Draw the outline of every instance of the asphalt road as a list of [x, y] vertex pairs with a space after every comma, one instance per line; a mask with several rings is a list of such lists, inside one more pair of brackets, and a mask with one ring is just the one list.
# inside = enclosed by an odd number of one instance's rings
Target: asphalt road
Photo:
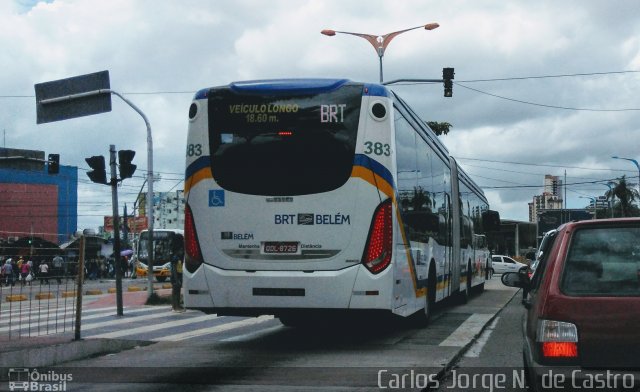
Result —
[[[514, 295], [515, 290], [502, 286], [497, 276], [486, 284], [486, 292], [473, 296], [466, 305], [442, 304], [427, 328], [419, 328], [407, 320], [373, 318], [356, 320], [349, 323], [329, 321], [320, 328], [304, 329], [285, 327], [275, 318], [258, 322], [252, 318], [213, 318], [217, 326], [200, 328], [208, 332], [193, 334], [194, 328], [187, 319], [202, 317], [201, 313], [171, 314], [172, 322], [160, 318], [146, 322], [144, 327], [129, 324], [124, 320], [111, 323], [108, 329], [94, 328], [103, 334], [114, 334], [122, 338], [141, 338], [134, 331], [152, 329], [160, 336], [179, 336], [180, 339], [155, 339], [156, 343], [111, 355], [65, 363], [54, 370], [60, 374], [66, 372], [73, 378], [65, 384], [66, 390], [135, 391], [189, 390], [262, 391], [347, 391], [394, 390], [423, 390], [444, 374], [443, 370], [452, 367], [485, 327]], [[512, 344], [519, 350], [516, 334]], [[511, 363], [505, 355], [504, 364]]]

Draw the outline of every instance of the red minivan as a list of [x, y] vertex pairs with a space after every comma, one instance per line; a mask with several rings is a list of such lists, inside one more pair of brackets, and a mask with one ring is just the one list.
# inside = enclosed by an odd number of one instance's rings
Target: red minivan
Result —
[[534, 274], [530, 278], [525, 272], [504, 274], [501, 281], [507, 286], [524, 288], [523, 303], [527, 310], [524, 325], [524, 365], [531, 390], [591, 390], [640, 391], [640, 217], [572, 222], [561, 226], [546, 245]]

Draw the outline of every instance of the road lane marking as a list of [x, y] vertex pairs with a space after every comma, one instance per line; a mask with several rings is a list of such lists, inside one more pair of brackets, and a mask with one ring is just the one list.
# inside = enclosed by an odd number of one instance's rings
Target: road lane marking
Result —
[[488, 341], [497, 324], [500, 317], [496, 317], [487, 327], [464, 355], [464, 357], [472, 358], [476, 358], [480, 357], [481, 352]]
[[443, 341], [438, 346], [464, 347], [472, 340], [477, 336], [485, 325], [493, 316], [492, 314], [479, 314], [475, 313], [470, 316], [451, 334]]
[[213, 327], [204, 328], [185, 332], [161, 337], [151, 340], [155, 341], [178, 341], [206, 335], [218, 333], [241, 327], [259, 324], [273, 319], [275, 317], [271, 315], [265, 315], [253, 318], [227, 323]]

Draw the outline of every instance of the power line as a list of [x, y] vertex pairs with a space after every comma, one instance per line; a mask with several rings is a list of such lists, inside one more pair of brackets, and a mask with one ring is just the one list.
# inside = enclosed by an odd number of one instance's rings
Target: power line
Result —
[[491, 93], [460, 84], [459, 82], [453, 83], [460, 87], [480, 93], [486, 95], [505, 100], [534, 106], [557, 109], [578, 111], [601, 112], [619, 112], [636, 111], [640, 111], [640, 108], [631, 108], [609, 109], [578, 108], [545, 104], [527, 101], [522, 100], [503, 96]]
[[621, 71], [613, 71], [601, 72], [583, 73], [563, 74], [551, 75], [529, 76], [520, 77], [498, 78], [484, 79], [480, 79], [462, 80], [461, 82], [465, 83], [486, 82], [503, 81], [522, 80], [535, 79], [558, 78], [570, 77], [593, 76], [597, 76], [617, 74], [640, 73], [640, 71], [636, 70], [625, 70]]
[[555, 165], [549, 164], [529, 163], [509, 161], [505, 161], [482, 159], [477, 158], [459, 157], [455, 157], [456, 159], [461, 160], [469, 160], [474, 161], [495, 163], [521, 165], [539, 167], [551, 167], [555, 168], [578, 169], [583, 170], [606, 171], [617, 171], [638, 172], [634, 170], [600, 168], [585, 167], [562, 165], [557, 164]]
[[[481, 186], [481, 188], [486, 189], [514, 189], [535, 188], [541, 188], [545, 186], [539, 185], [515, 185], [513, 186]], [[588, 181], [577, 182], [571, 183], [567, 183], [563, 185], [570, 186], [588, 184], [594, 184], [606, 182], [612, 180], [608, 180], [604, 179], [606, 180]]]

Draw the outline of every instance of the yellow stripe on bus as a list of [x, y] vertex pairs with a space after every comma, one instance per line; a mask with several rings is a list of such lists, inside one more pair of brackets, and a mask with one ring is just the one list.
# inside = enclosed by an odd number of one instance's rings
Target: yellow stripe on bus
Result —
[[198, 183], [203, 180], [213, 178], [212, 172], [210, 167], [206, 167], [201, 169], [196, 172], [190, 177], [185, 181], [185, 188], [183, 192], [188, 193], [192, 187], [193, 187]]

